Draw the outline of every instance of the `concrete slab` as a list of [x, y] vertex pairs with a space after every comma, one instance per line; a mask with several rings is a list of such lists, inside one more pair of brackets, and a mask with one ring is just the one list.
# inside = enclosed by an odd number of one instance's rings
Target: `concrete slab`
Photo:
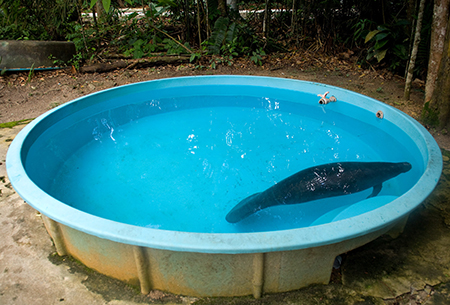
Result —
[[[102, 297], [91, 293], [81, 283], [85, 276], [81, 274], [74, 274], [69, 272], [66, 266], [62, 265], [56, 266], [48, 260], [48, 255], [54, 252], [53, 245], [44, 228], [39, 214], [29, 206], [11, 189], [8, 179], [5, 174], [5, 162], [6, 150], [12, 139], [23, 126], [18, 126], [11, 129], [0, 129], [0, 177], [4, 177], [0, 186], [1, 193], [0, 202], [0, 237], [0, 304], [55, 304], [64, 301], [65, 304], [105, 304]], [[78, 301], [82, 299], [82, 303]]]
[[0, 70], [7, 69], [31, 69], [46, 68], [55, 66], [55, 60], [58, 60], [57, 64], [61, 64], [61, 62], [67, 62], [75, 56], [76, 51], [74, 43], [61, 41], [52, 41], [12, 40], [0, 40]]

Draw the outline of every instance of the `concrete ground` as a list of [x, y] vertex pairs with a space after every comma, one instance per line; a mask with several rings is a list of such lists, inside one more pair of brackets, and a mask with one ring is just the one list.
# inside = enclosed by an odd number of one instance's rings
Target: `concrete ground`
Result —
[[173, 295], [158, 291], [153, 291], [147, 295], [141, 295], [138, 290], [90, 270], [69, 257], [60, 257], [55, 254], [55, 248], [45, 230], [39, 213], [26, 204], [12, 189], [6, 175], [5, 162], [7, 147], [22, 127], [0, 128], [0, 304], [33, 304], [37, 305], [60, 304], [208, 304], [402, 304], [450, 304], [450, 208], [449, 203], [450, 153], [444, 152], [444, 171], [438, 186], [428, 200], [412, 213], [404, 232], [397, 238], [384, 236], [364, 246], [343, 255], [343, 263], [339, 270], [333, 272], [331, 283], [327, 285], [316, 285], [292, 292], [264, 296], [257, 301], [251, 297], [223, 298], [194, 298]]

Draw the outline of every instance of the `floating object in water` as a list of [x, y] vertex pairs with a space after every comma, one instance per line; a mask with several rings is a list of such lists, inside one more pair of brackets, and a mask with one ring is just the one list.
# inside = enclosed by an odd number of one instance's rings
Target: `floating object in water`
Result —
[[412, 167], [410, 163], [406, 162], [395, 163], [387, 162], [339, 162], [311, 167], [298, 172], [276, 184], [265, 191], [260, 193], [256, 193], [246, 198], [237, 204], [226, 216], [226, 220], [231, 223], [235, 223], [263, 209], [273, 206], [280, 205], [301, 203], [319, 199], [350, 194], [362, 191], [367, 189], [373, 187], [373, 193], [368, 197], [375, 197], [381, 190], [383, 182], [393, 178], [402, 173], [408, 172]]
[[323, 94], [318, 94], [317, 96], [321, 97], [320, 101], [319, 99], [319, 104], [321, 104], [325, 105], [331, 102], [335, 102], [337, 101], [336, 97], [332, 96], [329, 98], [327, 98], [327, 96], [329, 93], [329, 91], [328, 91]]

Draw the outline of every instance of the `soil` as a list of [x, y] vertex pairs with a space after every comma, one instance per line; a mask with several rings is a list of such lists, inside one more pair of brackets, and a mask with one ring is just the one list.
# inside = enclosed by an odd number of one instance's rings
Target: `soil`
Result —
[[[222, 74], [247, 75], [258, 75], [296, 79], [324, 83], [355, 91], [374, 98], [395, 107], [419, 121], [423, 103], [424, 83], [417, 80], [413, 83], [411, 100], [407, 101], [403, 99], [404, 79], [385, 71], [365, 70], [358, 66], [356, 58], [324, 57], [304, 53], [298, 54], [294, 53], [287, 55], [276, 55], [265, 59], [264, 66], [257, 66], [244, 60], [237, 60], [231, 65], [218, 65], [217, 69], [201, 68], [192, 64], [159, 66], [134, 69], [120, 69], [112, 72], [87, 74], [72, 73], [70, 69], [63, 70], [29, 73], [7, 73], [0, 77], [0, 123], [23, 121], [26, 123], [30, 120], [57, 106], [82, 96], [101, 90], [130, 83], [170, 77]], [[437, 303], [444, 294], [448, 301], [450, 285], [447, 281], [435, 287], [427, 286], [423, 289], [382, 301], [377, 297], [356, 293], [353, 288], [351, 279], [346, 278], [347, 285], [342, 285], [343, 277], [340, 270], [334, 271], [330, 285], [318, 285], [292, 292], [266, 296], [261, 300], [255, 300], [251, 297], [233, 298], [204, 298], [200, 299], [178, 296], [154, 290], [149, 295], [142, 295], [134, 288], [90, 270], [69, 257], [60, 257], [52, 253], [48, 258], [55, 265], [64, 264], [70, 272], [84, 275], [83, 284], [91, 291], [102, 296], [106, 302], [117, 300], [122, 301], [113, 304], [188, 304], [193, 303], [202, 304], [311, 304], [319, 302], [325, 304], [412, 304], [413, 297], [425, 300], [433, 295]], [[371, 243], [344, 258], [345, 268], [352, 268], [367, 274], [366, 270], [355, 263], [354, 257], [373, 258], [370, 248], [379, 253], [387, 248], [390, 252], [391, 246], [385, 239], [377, 243]], [[417, 231], [405, 232], [404, 237], [388, 242], [393, 243], [409, 242], [414, 244], [394, 253], [403, 255], [407, 249], [417, 250], [415, 243], [419, 236], [425, 239], [438, 236], [442, 233], [431, 232], [419, 233], [428, 225], [410, 226], [410, 230], [417, 227]], [[448, 236], [449, 211], [446, 205], [448, 199], [438, 199], [443, 205], [432, 209], [433, 213], [440, 213], [445, 210], [445, 224], [440, 217], [430, 219], [429, 223], [445, 227], [444, 234]], [[450, 136], [430, 129], [441, 148], [450, 151]], [[440, 251], [435, 247], [427, 247], [431, 252], [446, 253], [447, 247]], [[392, 269], [398, 268], [398, 260], [390, 259]], [[448, 166], [449, 153], [444, 152], [444, 165]], [[420, 257], [421, 261], [429, 258], [435, 266], [432, 255]], [[441, 189], [448, 189], [448, 184], [441, 183]], [[386, 268], [376, 265], [380, 272]], [[423, 209], [414, 212], [422, 214]]]
[[[338, 57], [328, 57], [304, 53], [294, 52], [288, 55], [280, 54], [266, 58], [262, 66], [257, 66], [247, 60], [236, 60], [230, 65], [216, 65], [216, 69], [206, 68], [199, 65], [190, 64], [170, 65], [133, 69], [122, 69], [105, 73], [72, 73], [75, 69], [64, 69], [51, 71], [11, 73], [7, 73], [0, 77], [0, 123], [32, 119], [55, 107], [82, 96], [104, 89], [136, 82], [172, 77], [203, 75], [229, 74], [238, 75], [256, 75], [289, 78], [324, 83], [355, 91], [374, 98], [397, 108], [419, 121], [422, 108], [424, 89], [424, 83], [418, 79], [413, 82], [411, 100], [407, 101], [403, 100], [404, 79], [387, 71], [364, 70], [356, 62], [356, 58], [345, 59]], [[450, 150], [450, 137], [444, 132], [430, 130], [442, 149]]]

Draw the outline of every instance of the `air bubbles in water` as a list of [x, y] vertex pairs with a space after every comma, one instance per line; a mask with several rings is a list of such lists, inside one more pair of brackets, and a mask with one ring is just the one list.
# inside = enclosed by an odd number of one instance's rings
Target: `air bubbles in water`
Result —
[[114, 142], [116, 141], [114, 137], [113, 136], [114, 128], [108, 123], [107, 119], [103, 118], [101, 119], [101, 123], [106, 130], [105, 130], [100, 126], [95, 127], [92, 132], [92, 134], [94, 138], [94, 140], [99, 141], [102, 139], [104, 133], [109, 131], [109, 136]]
[[114, 128], [108, 124], [108, 123], [107, 119], [103, 118], [102, 117], [101, 121], [104, 126], [108, 129], [110, 130], [110, 137], [114, 142], [116, 141], [114, 137], [113, 136]]
[[232, 140], [234, 135], [232, 130], [228, 130], [226, 134], [226, 144], [229, 146], [233, 145], [232, 144]]
[[95, 127], [93, 130], [92, 134], [94, 138], [94, 140], [98, 141], [101, 140], [102, 136], [101, 132], [99, 132], [98, 127]]

